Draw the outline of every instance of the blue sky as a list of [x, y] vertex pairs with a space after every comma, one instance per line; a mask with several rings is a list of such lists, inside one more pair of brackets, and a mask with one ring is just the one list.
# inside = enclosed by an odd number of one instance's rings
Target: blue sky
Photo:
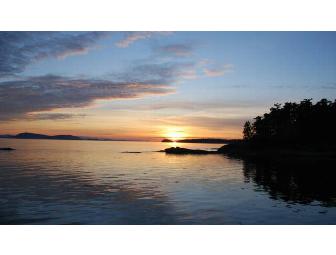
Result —
[[47, 133], [66, 133], [110, 137], [140, 137], [144, 138], [161, 137], [172, 132], [180, 132], [189, 137], [209, 136], [216, 137], [241, 137], [241, 125], [244, 121], [264, 112], [275, 102], [299, 101], [305, 98], [321, 99], [327, 98], [333, 101], [336, 97], [336, 32], [111, 32], [105, 33], [95, 32], [18, 32], [14, 33], [0, 32], [0, 56], [3, 61], [0, 67], [0, 103], [1, 109], [0, 127], [8, 133], [23, 131], [35, 131]]

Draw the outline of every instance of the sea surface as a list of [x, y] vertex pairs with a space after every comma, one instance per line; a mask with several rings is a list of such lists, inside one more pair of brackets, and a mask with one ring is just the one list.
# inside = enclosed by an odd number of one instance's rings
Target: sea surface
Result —
[[[333, 163], [316, 161], [308, 163], [304, 160], [297, 162], [248, 161], [220, 155], [168, 155], [157, 151], [177, 144], [154, 142], [74, 141], [43, 140], [0, 139], [0, 147], [14, 147], [16, 151], [0, 151], [0, 224], [7, 224], [336, 224], [336, 200], [335, 167]], [[222, 146], [214, 144], [179, 144], [178, 146], [187, 148], [212, 149]], [[122, 153], [127, 151], [140, 153]]]

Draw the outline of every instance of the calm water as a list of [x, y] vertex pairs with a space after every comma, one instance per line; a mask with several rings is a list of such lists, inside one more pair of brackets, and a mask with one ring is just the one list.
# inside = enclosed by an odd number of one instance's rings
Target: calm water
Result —
[[[118, 142], [30, 140], [0, 139], [0, 147], [15, 147], [16, 151], [0, 151], [0, 223], [5, 224], [336, 224], [336, 189], [333, 165], [329, 162], [300, 163], [249, 162], [218, 155], [167, 155], [163, 153], [153, 152], [170, 146], [159, 142]], [[182, 144], [181, 147], [211, 149], [220, 145], [198, 144]], [[120, 153], [125, 151], [142, 151], [140, 154]]]

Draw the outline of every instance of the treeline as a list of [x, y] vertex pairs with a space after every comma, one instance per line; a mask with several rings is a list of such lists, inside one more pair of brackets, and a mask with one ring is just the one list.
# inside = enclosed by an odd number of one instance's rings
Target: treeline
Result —
[[323, 99], [316, 103], [312, 103], [312, 99], [306, 99], [298, 103], [288, 102], [282, 105], [280, 104], [276, 104], [271, 108], [269, 112], [255, 118], [253, 122], [247, 121], [244, 125], [243, 133], [245, 141], [249, 141], [253, 143], [282, 144], [295, 144], [310, 145], [314, 144], [321, 145], [335, 145], [336, 139], [336, 100], [333, 102], [326, 99]]

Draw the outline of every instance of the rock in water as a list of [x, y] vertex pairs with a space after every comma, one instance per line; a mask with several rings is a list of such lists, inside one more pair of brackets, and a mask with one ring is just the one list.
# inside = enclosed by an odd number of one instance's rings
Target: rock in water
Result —
[[183, 148], [177, 147], [172, 147], [164, 150], [165, 153], [170, 154], [212, 154], [215, 152], [203, 150], [196, 150]]

